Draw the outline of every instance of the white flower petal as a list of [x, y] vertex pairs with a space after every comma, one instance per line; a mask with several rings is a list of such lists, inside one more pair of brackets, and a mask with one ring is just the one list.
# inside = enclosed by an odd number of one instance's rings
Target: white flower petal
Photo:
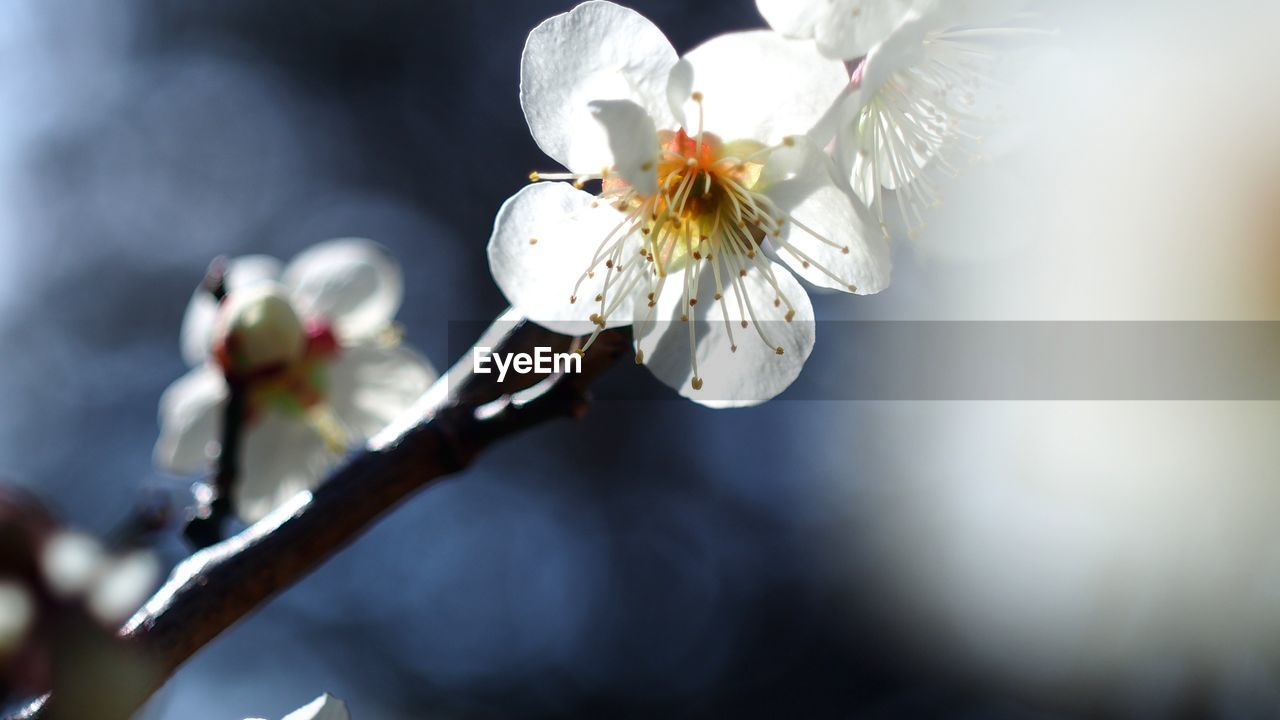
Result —
[[796, 273], [818, 286], [865, 294], [877, 293], [889, 285], [892, 266], [890, 248], [879, 225], [864, 205], [834, 181], [828, 157], [811, 144], [803, 141], [793, 147], [777, 150], [766, 165], [762, 180], [766, 185], [765, 193], [791, 220], [783, 225], [781, 238], [769, 238], [780, 258]]
[[[686, 301], [683, 290], [688, 269], [669, 271], [663, 280], [662, 292], [655, 294], [655, 307], [649, 308], [647, 302], [637, 305], [637, 318], [632, 328], [633, 341], [638, 355], [647, 358], [654, 357], [660, 347], [669, 352], [673, 347], [688, 354], [688, 342], [687, 327], [679, 320], [684, 311]], [[674, 334], [674, 340], [667, 338], [668, 333]]]
[[829, 57], [846, 60], [851, 60], [862, 56], [891, 32], [908, 10], [919, 3], [914, 0], [757, 0], [757, 6], [762, 15], [773, 29], [787, 36], [801, 38], [814, 38], [820, 50]]
[[666, 95], [669, 74], [678, 57], [661, 30], [635, 11], [608, 2], [592, 1], [544, 21], [530, 33], [521, 58], [520, 101], [534, 139], [545, 153], [577, 174], [595, 174], [615, 163], [604, 132], [592, 117], [587, 104], [595, 100], [629, 99], [642, 106], [661, 128], [674, 126]]
[[181, 475], [196, 474], [206, 471], [217, 450], [227, 394], [227, 386], [221, 372], [211, 365], [206, 364], [192, 370], [169, 386], [161, 396], [159, 407], [160, 434], [153, 452], [154, 463], [161, 470]]
[[[813, 348], [815, 333], [814, 313], [806, 291], [782, 265], [761, 258], [768, 275], [757, 268], [750, 271], [740, 284], [746, 290], [740, 310], [738, 285], [726, 286], [722, 302], [714, 301], [714, 276], [710, 269], [702, 269], [698, 303], [690, 317], [694, 324], [698, 375], [704, 384], [697, 390], [692, 385], [694, 376], [689, 349], [689, 323], [680, 321], [677, 312], [656, 346], [646, 352], [645, 364], [664, 383], [676, 389], [683, 396], [708, 407], [719, 408], [752, 406], [773, 398], [795, 382]], [[790, 322], [785, 319], [789, 311], [795, 311]], [[782, 296], [788, 303], [773, 304]], [[744, 319], [749, 327], [741, 327]]]
[[323, 479], [325, 474], [340, 458], [329, 450], [323, 438], [301, 414], [287, 414], [269, 408], [249, 426], [244, 435], [239, 468], [233, 491], [233, 504], [238, 515], [247, 522], [255, 522], [300, 492], [314, 489]]
[[[180, 339], [184, 360], [193, 367], [203, 362], [208, 356], [213, 340], [215, 323], [218, 310], [218, 303], [206, 288], [201, 287], [196, 289], [187, 307], [181, 328]], [[249, 255], [230, 259], [227, 264], [224, 281], [227, 292], [233, 292], [265, 280], [277, 280], [281, 272], [281, 263], [274, 258], [263, 255]]]
[[630, 100], [606, 100], [589, 103], [592, 114], [605, 129], [614, 161], [614, 166], [621, 178], [643, 195], [648, 196], [657, 193], [657, 166], [659, 147], [656, 128], [653, 120], [643, 108]]
[[41, 569], [47, 584], [54, 595], [60, 599], [68, 600], [85, 592], [99, 576], [107, 562], [106, 553], [96, 538], [76, 532], [60, 532], [49, 539], [42, 548], [40, 558]]
[[344, 702], [326, 693], [304, 707], [285, 716], [282, 720], [350, 720], [349, 712]]
[[[821, 118], [848, 83], [849, 76], [842, 62], [821, 56], [811, 42], [787, 39], [770, 31], [751, 31], [721, 35], [697, 47], [684, 57], [693, 67], [695, 91], [702, 93], [705, 116], [705, 129], [725, 140], [753, 139], [772, 145], [789, 136], [807, 133]], [[697, 113], [690, 113], [689, 121], [694, 121]], [[691, 134], [699, 128], [687, 128]]]
[[378, 433], [421, 397], [436, 379], [437, 374], [426, 359], [406, 347], [389, 347], [371, 343], [344, 348], [328, 369], [328, 402], [343, 425], [364, 440]]
[[403, 277], [399, 265], [380, 245], [364, 239], [345, 238], [326, 241], [313, 246], [295, 257], [284, 270], [282, 281], [290, 289], [295, 308], [304, 318], [321, 317], [333, 323], [335, 331], [345, 343], [376, 336], [389, 327], [400, 306], [403, 295]]
[[687, 122], [684, 107], [689, 100], [693, 90], [694, 75], [692, 66], [686, 59], [681, 59], [673, 66], [669, 75], [667, 87], [667, 100], [674, 119], [681, 126], [686, 126]]
[[150, 551], [138, 550], [110, 562], [87, 596], [87, 608], [102, 624], [113, 625], [122, 622], [137, 610], [154, 588], [161, 569], [158, 558]]
[[[595, 326], [589, 317], [600, 312], [600, 303], [594, 299], [611, 283], [606, 298], [611, 304], [616, 298], [620, 303], [606, 320], [610, 328], [632, 323], [635, 293], [620, 295], [616, 292], [626, 284], [618, 282], [619, 272], [607, 269], [604, 258], [600, 258], [591, 277], [584, 277], [595, 254], [609, 236], [622, 226], [625, 216], [607, 203], [597, 203], [594, 197], [565, 183], [538, 183], [526, 187], [506, 201], [497, 216], [488, 249], [490, 270], [508, 301], [526, 317], [554, 331], [574, 335], [588, 334]], [[631, 234], [620, 254], [624, 270], [639, 271], [645, 266], [638, 254], [641, 245], [638, 232]]]
[[2, 663], [22, 645], [35, 618], [35, 604], [30, 593], [22, 584], [9, 580], [0, 580], [0, 663]]
[[861, 70], [861, 86], [866, 92], [867, 102], [874, 96], [891, 76], [906, 67], [921, 63], [925, 58], [924, 39], [929, 32], [938, 29], [935, 17], [922, 15], [917, 12], [909, 12], [889, 36], [869, 52]]
[[772, 29], [788, 37], [799, 38], [810, 38], [814, 37], [816, 27], [827, 19], [833, 5], [842, 4], [844, 0], [756, 0], [757, 9]]

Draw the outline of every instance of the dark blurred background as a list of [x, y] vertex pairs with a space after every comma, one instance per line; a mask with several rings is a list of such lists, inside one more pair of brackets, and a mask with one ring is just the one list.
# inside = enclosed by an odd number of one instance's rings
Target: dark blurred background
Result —
[[[177, 334], [186, 301], [214, 255], [262, 252], [286, 259], [320, 239], [358, 234], [384, 243], [402, 261], [409, 282], [401, 317], [410, 343], [447, 368], [447, 323], [489, 319], [505, 307], [487, 269], [484, 250], [496, 210], [534, 168], [551, 168], [529, 136], [516, 98], [520, 52], [528, 29], [573, 1], [146, 0], [0, 0], [0, 473], [34, 489], [75, 525], [104, 534], [127, 516], [141, 487], [184, 495], [188, 481], [158, 476], [149, 463], [159, 393], [184, 371]], [[416, 496], [309, 578], [209, 646], [178, 673], [149, 709], [154, 717], [211, 720], [280, 716], [325, 690], [347, 700], [357, 720], [440, 718], [660, 718], [1041, 717], [1032, 707], [954, 672], [935, 672], [925, 653], [910, 652], [911, 630], [885, 622], [884, 597], [871, 601], [879, 557], [872, 547], [860, 565], [829, 539], [858, 537], [846, 514], [823, 505], [819, 485], [859, 482], [856, 456], [840, 438], [858, 435], [858, 415], [835, 403], [778, 402], [747, 411], [714, 412], [686, 403], [613, 400], [596, 407], [589, 421], [543, 427], [491, 451], [468, 473]], [[683, 51], [720, 32], [761, 26], [752, 0], [633, 0]], [[886, 298], [819, 297], [818, 312], [856, 318]], [[610, 381], [664, 388], [626, 362]], [[806, 373], [840, 373], [821, 340]], [[897, 272], [903, 295], [910, 296], [911, 260], [902, 257]], [[181, 555], [173, 539], [162, 547], [171, 562]]]

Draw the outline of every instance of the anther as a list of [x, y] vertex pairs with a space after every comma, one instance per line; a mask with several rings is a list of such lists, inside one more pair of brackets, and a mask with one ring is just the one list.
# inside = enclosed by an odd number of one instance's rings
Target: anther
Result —
[[528, 178], [530, 182], [539, 182], [540, 178], [540, 174], [536, 171], [529, 172]]
[[572, 304], [577, 302], [577, 296], [575, 295], [571, 295], [568, 301]]
[[784, 352], [784, 348], [781, 346], [779, 346], [775, 348], [775, 353], [780, 356], [785, 354]]
[[691, 383], [693, 390], [701, 390], [703, 386], [703, 380], [698, 377], [693, 377]]
[[529, 243], [531, 245], [536, 245], [538, 241], [536, 238], [530, 238]]
[[644, 360], [644, 353], [642, 349], [637, 349], [635, 356], [635, 364], [639, 365], [643, 364]]

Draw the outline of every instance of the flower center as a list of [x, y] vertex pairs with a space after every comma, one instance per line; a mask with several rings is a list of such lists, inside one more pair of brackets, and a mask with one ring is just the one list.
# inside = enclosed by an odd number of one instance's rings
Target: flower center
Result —
[[[572, 180], [579, 189], [592, 180], [601, 180], [601, 190], [591, 207], [607, 202], [622, 215], [620, 223], [602, 240], [568, 298], [576, 304], [589, 281], [598, 288], [593, 299], [599, 309], [589, 317], [597, 327], [581, 349], [586, 351], [625, 299], [647, 287], [648, 314], [635, 320], [651, 321], [671, 276], [680, 284], [680, 320], [688, 324], [693, 389], [701, 389], [703, 381], [698, 372], [695, 323], [689, 322], [692, 309], [699, 304], [698, 290], [703, 271], [709, 266], [731, 351], [737, 350], [728, 296], [731, 289], [741, 329], [753, 326], [761, 341], [781, 356], [785, 352], [760, 321], [765, 319], [745, 285], [749, 273], [757, 271], [774, 291], [773, 307], [785, 308], [784, 321], [791, 322], [796, 314], [792, 302], [781, 289], [771, 262], [758, 250], [766, 238], [809, 268], [812, 259], [782, 239], [783, 227], [789, 222], [828, 244], [835, 245], [790, 218], [766, 195], [762, 172], [769, 155], [796, 142], [790, 138], [777, 147], [750, 140], [725, 141], [702, 129], [701, 93], [692, 94], [699, 108], [699, 130], [693, 137], [684, 130], [658, 132], [656, 167], [641, 167], [657, 173], [657, 192], [643, 193], [609, 170], [598, 176], [531, 173], [530, 180]], [[644, 363], [643, 351], [637, 351], [636, 363]], [[641, 239], [637, 256], [632, 239]], [[602, 281], [595, 278], [600, 271], [606, 273]]]
[[341, 350], [330, 324], [320, 317], [301, 320], [289, 299], [276, 289], [262, 291], [254, 289], [239, 295], [233, 293], [224, 300], [219, 335], [214, 347], [214, 357], [230, 384], [240, 384], [247, 392], [246, 421], [251, 423], [269, 409], [303, 417], [337, 453], [345, 447], [346, 435], [324, 402], [328, 390], [327, 366]]

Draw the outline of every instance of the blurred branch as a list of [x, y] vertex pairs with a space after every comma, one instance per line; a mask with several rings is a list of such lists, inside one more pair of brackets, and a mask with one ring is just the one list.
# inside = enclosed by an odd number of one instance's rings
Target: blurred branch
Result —
[[[498, 384], [495, 374], [473, 375], [470, 350], [424, 396], [403, 429], [376, 441], [376, 447], [353, 456], [311, 494], [305, 493], [241, 533], [195, 554], [175, 568], [169, 580], [121, 630], [119, 639], [147, 656], [161, 671], [155, 689], [194, 653], [279, 592], [289, 587], [360, 535], [383, 514], [416, 491], [467, 466], [490, 444], [526, 429], [561, 417], [582, 417], [588, 408], [588, 388], [630, 348], [629, 334], [619, 329], [603, 331], [583, 358], [581, 374], [523, 374]], [[481, 343], [497, 353], [531, 353], [540, 346], [562, 353], [578, 347], [578, 340], [550, 332], [528, 321], [505, 317]], [[48, 695], [12, 719], [62, 719], [56, 698]]]

